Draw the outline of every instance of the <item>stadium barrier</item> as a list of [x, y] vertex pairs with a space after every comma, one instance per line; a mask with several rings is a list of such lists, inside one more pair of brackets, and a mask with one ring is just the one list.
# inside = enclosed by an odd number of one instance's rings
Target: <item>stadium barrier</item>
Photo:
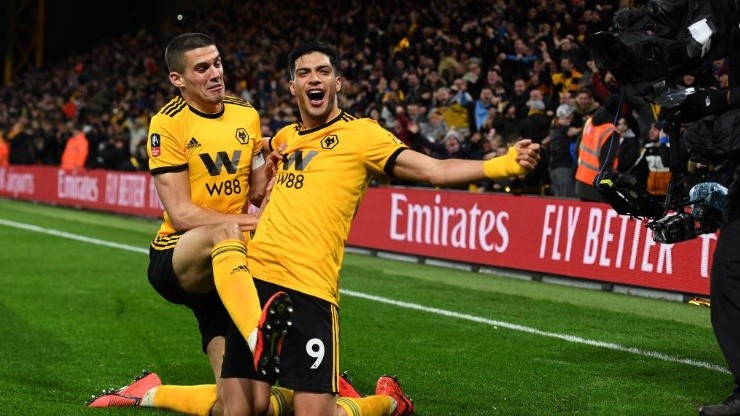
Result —
[[[709, 293], [709, 272], [717, 234], [709, 234], [678, 244], [661, 244], [653, 241], [651, 232], [641, 221], [618, 214], [606, 204], [536, 196], [442, 190], [427, 188], [380, 187], [369, 189], [358, 210], [348, 241], [347, 246], [475, 265], [524, 271], [534, 275], [552, 275], [706, 297]], [[0, 197], [154, 218], [161, 217], [163, 209], [150, 175], [145, 172], [122, 172], [102, 170], [67, 171], [47, 166], [12, 166], [0, 169]]]

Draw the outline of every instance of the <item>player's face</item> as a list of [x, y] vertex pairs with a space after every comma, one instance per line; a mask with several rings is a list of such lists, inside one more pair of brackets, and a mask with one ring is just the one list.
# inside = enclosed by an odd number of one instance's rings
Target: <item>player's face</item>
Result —
[[[221, 110], [225, 92], [222, 61], [218, 50], [215, 45], [191, 50], [185, 54], [187, 65], [183, 74], [174, 73], [170, 75], [173, 84], [181, 89], [183, 96], [187, 102], [198, 110], [207, 113], [214, 113]], [[173, 74], [176, 79], [173, 81]]]
[[341, 90], [341, 80], [335, 72], [327, 55], [319, 52], [312, 52], [298, 58], [295, 63], [295, 71], [294, 78], [290, 83], [290, 91], [296, 98], [301, 115], [302, 124], [304, 129], [308, 129], [320, 126], [338, 115], [340, 111], [337, 102], [337, 92]]

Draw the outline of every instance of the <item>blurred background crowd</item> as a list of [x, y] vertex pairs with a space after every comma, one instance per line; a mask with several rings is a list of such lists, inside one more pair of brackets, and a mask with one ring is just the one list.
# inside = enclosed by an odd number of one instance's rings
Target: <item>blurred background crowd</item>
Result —
[[[228, 93], [250, 101], [262, 115], [262, 134], [269, 137], [286, 124], [297, 121], [298, 112], [289, 93], [286, 55], [301, 41], [316, 37], [336, 44], [341, 55], [343, 87], [339, 106], [357, 117], [372, 117], [411, 147], [440, 158], [455, 157], [485, 159], [503, 153], [509, 144], [524, 137], [543, 144], [543, 162], [527, 176], [504, 181], [485, 181], [469, 189], [573, 197], [570, 189], [558, 190], [551, 187], [551, 172], [574, 173], [575, 145], [585, 121], [620, 88], [609, 73], [599, 73], [585, 45], [587, 34], [609, 29], [616, 9], [645, 6], [638, 1], [576, 0], [343, 1], [339, 2], [296, 1], [265, 2], [220, 0], [204, 3], [200, 9], [103, 41], [84, 52], [75, 53], [25, 73], [0, 89], [0, 165], [25, 164], [59, 165], [65, 168], [147, 170], [146, 137], [150, 117], [177, 92], [168, 81], [162, 51], [172, 37], [187, 30], [210, 34], [219, 44], [225, 67]], [[632, 168], [646, 144], [661, 137], [656, 108], [641, 100], [622, 100], [614, 113], [620, 146], [618, 170]], [[685, 83], [720, 83], [722, 74], [719, 69], [714, 80], [698, 80], [687, 74]]]

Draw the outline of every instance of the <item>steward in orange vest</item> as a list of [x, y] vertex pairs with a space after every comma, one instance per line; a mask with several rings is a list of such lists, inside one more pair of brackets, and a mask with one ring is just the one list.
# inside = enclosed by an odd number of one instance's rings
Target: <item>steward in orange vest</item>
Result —
[[593, 181], [602, 170], [617, 170], [619, 141], [615, 132], [616, 128], [613, 122], [616, 112], [608, 111], [612, 106], [605, 105], [597, 110], [592, 117], [585, 122], [583, 131], [578, 149], [578, 158], [576, 174], [576, 195], [586, 201], [603, 201], [601, 196], [593, 185]]
[[89, 142], [84, 132], [79, 129], [75, 129], [74, 134], [68, 139], [61, 157], [61, 169], [68, 170], [79, 169], [84, 168], [89, 152]]

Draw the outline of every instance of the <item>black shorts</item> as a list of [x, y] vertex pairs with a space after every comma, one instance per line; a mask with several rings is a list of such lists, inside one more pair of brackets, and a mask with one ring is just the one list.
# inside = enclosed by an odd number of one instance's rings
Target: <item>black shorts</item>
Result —
[[[206, 347], [214, 337], [226, 335], [227, 327], [231, 319], [222, 302], [216, 290], [200, 295], [187, 293], [180, 284], [175, 274], [172, 261], [174, 249], [174, 245], [170, 248], [162, 250], [150, 246], [150, 260], [148, 270], [148, 279], [153, 288], [165, 299], [171, 303], [184, 305], [191, 309], [198, 323], [201, 336], [202, 350], [206, 353]], [[169, 235], [169, 241], [178, 239], [180, 235]]]
[[[254, 279], [255, 284], [262, 304], [280, 289], [290, 295], [293, 307], [292, 324], [282, 343], [279, 382], [281, 386], [294, 390], [327, 393], [336, 393], [339, 373], [339, 321], [338, 308], [325, 300], [260, 280]], [[253, 357], [244, 339], [234, 325], [230, 324], [226, 337], [226, 343], [222, 374], [223, 378], [245, 378], [266, 381], [273, 384], [277, 381], [275, 377], [264, 378], [258, 375], [253, 366]]]

